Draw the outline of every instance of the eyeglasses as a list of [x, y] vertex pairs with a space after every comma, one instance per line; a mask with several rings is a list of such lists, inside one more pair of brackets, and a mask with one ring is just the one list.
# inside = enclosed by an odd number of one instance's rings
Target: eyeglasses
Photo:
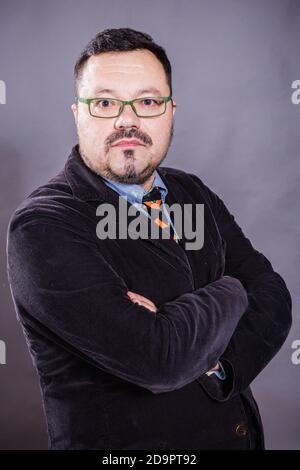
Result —
[[113, 98], [85, 98], [77, 97], [77, 101], [88, 104], [89, 108], [89, 112], [91, 116], [99, 118], [111, 118], [118, 117], [122, 112], [126, 104], [129, 104], [138, 117], [154, 117], [159, 116], [165, 113], [167, 104], [168, 101], [173, 100], [171, 96], [164, 97], [160, 96], [156, 97], [145, 97], [127, 101]]

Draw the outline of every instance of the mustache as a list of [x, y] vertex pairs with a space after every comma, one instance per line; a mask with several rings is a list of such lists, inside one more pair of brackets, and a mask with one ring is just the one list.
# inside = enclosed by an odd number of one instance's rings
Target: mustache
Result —
[[131, 139], [133, 138], [139, 140], [143, 143], [147, 145], [151, 145], [153, 143], [152, 142], [151, 138], [145, 135], [137, 130], [128, 130], [120, 132], [119, 132], [113, 135], [108, 139], [107, 144], [109, 146], [113, 144], [117, 141], [123, 139]]

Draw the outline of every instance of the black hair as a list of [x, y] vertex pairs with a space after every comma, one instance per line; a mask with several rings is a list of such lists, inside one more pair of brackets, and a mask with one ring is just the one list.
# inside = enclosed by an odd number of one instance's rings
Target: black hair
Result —
[[153, 41], [152, 37], [149, 34], [134, 30], [130, 28], [106, 29], [98, 33], [87, 45], [81, 53], [75, 64], [74, 71], [76, 90], [78, 90], [78, 84], [81, 78], [84, 66], [90, 57], [96, 55], [106, 52], [119, 51], [119, 52], [146, 49], [152, 52], [163, 65], [170, 90], [170, 94], [172, 97], [172, 74], [171, 65], [164, 49]]

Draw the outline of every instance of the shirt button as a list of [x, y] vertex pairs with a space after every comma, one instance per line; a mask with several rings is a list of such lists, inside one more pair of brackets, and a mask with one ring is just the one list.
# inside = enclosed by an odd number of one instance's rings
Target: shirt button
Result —
[[242, 437], [246, 436], [248, 432], [247, 426], [243, 423], [241, 423], [236, 426], [235, 432], [237, 436]]

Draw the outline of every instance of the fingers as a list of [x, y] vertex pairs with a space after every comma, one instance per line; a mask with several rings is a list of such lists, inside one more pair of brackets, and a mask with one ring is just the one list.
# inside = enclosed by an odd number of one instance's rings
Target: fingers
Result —
[[132, 301], [144, 306], [148, 307], [146, 308], [151, 308], [155, 307], [153, 303], [147, 299], [146, 298], [142, 299], [140, 297], [130, 296], [130, 297]]
[[219, 363], [217, 363], [216, 366], [211, 369], [207, 372], [206, 371], [206, 375], [208, 375], [208, 376], [212, 374], [214, 373], [212, 372], [219, 370], [220, 368]]
[[150, 300], [145, 297], [137, 293], [130, 291], [128, 291], [127, 294], [131, 297], [138, 298], [136, 299], [143, 301], [148, 300]]
[[157, 308], [153, 302], [145, 297], [139, 294], [129, 291], [127, 293], [129, 297], [133, 302], [137, 303], [142, 306], [154, 312], [158, 311], [157, 310]]

